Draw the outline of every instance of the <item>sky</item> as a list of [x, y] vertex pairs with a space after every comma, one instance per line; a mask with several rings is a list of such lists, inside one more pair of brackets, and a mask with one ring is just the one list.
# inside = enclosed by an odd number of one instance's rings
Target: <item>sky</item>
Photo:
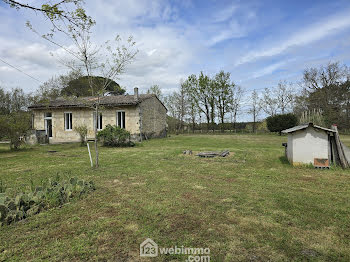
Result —
[[[202, 71], [211, 76], [222, 70], [231, 73], [231, 80], [245, 91], [245, 100], [249, 102], [249, 95], [253, 89], [260, 92], [265, 88], [275, 87], [281, 79], [297, 84], [301, 79], [304, 69], [338, 61], [342, 64], [350, 65], [350, 1], [346, 0], [323, 1], [319, 0], [269, 1], [271, 0], [221, 1], [204, 0], [200, 1], [182, 0], [173, 1], [161, 0], [148, 1], [136, 0], [121, 1], [111, 0], [85, 0], [85, 9], [96, 21], [92, 36], [94, 42], [100, 44], [119, 35], [124, 39], [132, 35], [139, 51], [135, 60], [116, 81], [130, 93], [136, 85], [144, 93], [151, 85], [158, 84], [166, 95], [178, 89], [180, 81], [185, 79], [191, 74], [198, 74]], [[21, 70], [21, 73], [0, 60], [0, 86], [9, 89], [20, 86], [27, 92], [34, 92], [40, 84], [53, 76], [67, 73], [68, 69], [60, 63], [57, 55], [68, 57], [65, 51], [51, 44], [27, 28], [25, 24], [28, 19], [39, 32], [45, 32], [47, 22], [41, 15], [28, 10], [17, 10], [9, 7], [0, 0], [0, 59]], [[58, 41], [64, 45], [71, 44], [62, 36], [57, 36]], [[26, 3], [36, 3], [36, 0], [27, 0]]]

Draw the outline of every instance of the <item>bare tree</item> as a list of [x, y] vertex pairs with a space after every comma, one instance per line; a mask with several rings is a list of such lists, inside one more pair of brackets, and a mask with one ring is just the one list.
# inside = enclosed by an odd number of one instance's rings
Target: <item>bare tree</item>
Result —
[[256, 132], [256, 126], [257, 118], [261, 108], [260, 109], [259, 98], [258, 93], [254, 90], [251, 95], [250, 101], [251, 100], [250, 108], [248, 112], [253, 115], [253, 132]]
[[231, 119], [231, 123], [233, 123], [233, 129], [236, 130], [237, 115], [240, 109], [240, 106], [243, 95], [243, 91], [241, 87], [239, 86], [233, 86], [232, 93], [233, 93], [231, 98], [230, 105]]
[[280, 81], [276, 90], [275, 90], [278, 109], [280, 110], [281, 114], [285, 114], [287, 111], [291, 111], [292, 110], [294, 97], [293, 90], [291, 87], [291, 84], [288, 85], [286, 81]]
[[272, 116], [276, 115], [277, 114], [278, 106], [278, 101], [274, 93], [275, 93], [273, 89], [272, 93], [269, 88], [265, 88], [262, 95], [263, 96], [259, 101], [259, 105], [260, 107], [267, 115]]

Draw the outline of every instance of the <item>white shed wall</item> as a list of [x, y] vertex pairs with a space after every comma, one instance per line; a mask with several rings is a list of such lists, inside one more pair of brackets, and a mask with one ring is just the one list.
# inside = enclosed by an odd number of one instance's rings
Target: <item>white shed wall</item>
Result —
[[291, 134], [288, 134], [287, 151], [287, 157], [289, 162], [292, 163], [293, 163], [293, 133], [289, 133]]
[[[294, 164], [303, 163], [307, 164], [314, 163], [314, 158], [321, 158], [328, 159], [329, 155], [328, 152], [329, 148], [328, 143], [328, 134], [324, 131], [315, 129], [311, 127], [306, 128], [306, 129], [294, 132], [292, 136], [292, 153], [293, 151], [292, 158], [292, 163]], [[288, 139], [288, 146], [290, 144]]]

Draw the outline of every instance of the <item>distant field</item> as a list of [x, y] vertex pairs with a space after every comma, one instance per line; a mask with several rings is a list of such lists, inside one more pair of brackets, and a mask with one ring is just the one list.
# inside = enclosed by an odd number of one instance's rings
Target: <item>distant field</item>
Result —
[[[97, 170], [91, 170], [86, 148], [75, 144], [39, 146], [16, 152], [7, 150], [8, 145], [0, 144], [0, 178], [8, 187], [10, 194], [29, 186], [31, 179], [36, 183], [57, 175], [72, 176], [95, 181], [98, 190], [82, 199], [74, 201], [60, 208], [49, 210], [18, 223], [0, 228], [0, 261], [185, 261], [186, 255], [161, 255], [156, 258], [139, 259], [139, 244], [147, 238], [151, 238], [161, 247], [210, 247], [211, 261], [350, 261], [350, 170], [335, 168], [328, 170], [318, 170], [308, 167], [292, 167], [286, 161], [281, 143], [286, 141], [286, 136], [268, 135], [173, 135], [169, 138], [149, 140], [133, 148], [100, 148], [101, 167]], [[181, 154], [186, 149], [197, 151], [229, 149], [232, 154], [226, 158], [204, 159]], [[342, 141], [350, 147], [350, 136], [343, 136]], [[58, 151], [52, 154], [49, 150]]]

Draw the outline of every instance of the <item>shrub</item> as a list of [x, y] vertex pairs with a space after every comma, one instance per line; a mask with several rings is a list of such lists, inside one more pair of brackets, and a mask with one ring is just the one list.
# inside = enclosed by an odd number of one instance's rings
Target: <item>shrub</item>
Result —
[[266, 120], [267, 124], [267, 128], [272, 132], [278, 132], [280, 136], [282, 130], [290, 128], [296, 125], [297, 125], [298, 121], [297, 117], [293, 114], [289, 113], [290, 114], [277, 115], [268, 117]]
[[104, 146], [122, 147], [125, 146], [132, 146], [135, 144], [134, 143], [130, 141], [130, 132], [126, 131], [126, 130], [116, 126], [108, 125], [104, 128], [104, 129], [98, 132], [98, 138], [102, 140]]
[[74, 131], [78, 133], [80, 136], [81, 144], [82, 146], [86, 144], [86, 139], [88, 131], [87, 126], [85, 125], [80, 125], [82, 126], [78, 126], [74, 127]]

